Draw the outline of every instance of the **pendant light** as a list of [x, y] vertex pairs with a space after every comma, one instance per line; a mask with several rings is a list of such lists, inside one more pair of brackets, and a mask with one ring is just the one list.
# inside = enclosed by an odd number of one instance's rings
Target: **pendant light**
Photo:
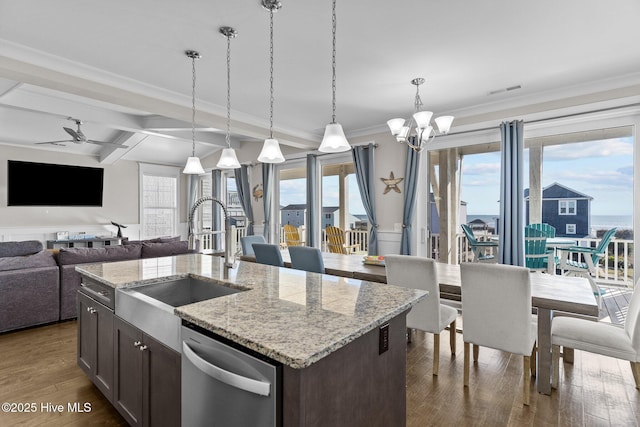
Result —
[[336, 123], [336, 0], [333, 0], [332, 15], [332, 73], [332, 122], [326, 126], [324, 136], [321, 144], [318, 150], [321, 152], [331, 153], [342, 152], [350, 150], [351, 148], [346, 138], [341, 124]]
[[227, 38], [227, 111], [226, 134], [226, 138], [227, 148], [223, 149], [220, 159], [217, 164], [217, 167], [223, 169], [233, 169], [240, 168], [241, 166], [237, 158], [235, 151], [231, 146], [230, 139], [230, 130], [231, 112], [230, 95], [231, 91], [230, 78], [230, 42], [231, 38], [235, 38], [237, 36], [237, 32], [231, 27], [220, 27], [219, 31], [223, 36]]
[[204, 174], [205, 172], [201, 164], [200, 160], [195, 154], [195, 89], [196, 81], [195, 60], [201, 58], [201, 56], [197, 51], [187, 50], [185, 53], [187, 57], [192, 60], [192, 156], [187, 158], [187, 162], [183, 171], [184, 174]]
[[278, 141], [273, 138], [273, 117], [274, 95], [274, 89], [273, 66], [274, 62], [273, 35], [273, 16], [282, 6], [280, 0], [262, 0], [262, 6], [270, 12], [270, 121], [269, 138], [264, 141], [263, 147], [257, 159], [263, 163], [281, 163], [285, 161], [285, 159], [280, 149]]

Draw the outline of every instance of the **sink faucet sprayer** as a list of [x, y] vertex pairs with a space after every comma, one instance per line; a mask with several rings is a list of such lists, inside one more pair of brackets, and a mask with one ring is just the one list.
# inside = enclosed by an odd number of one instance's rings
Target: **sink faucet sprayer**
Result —
[[223, 211], [224, 219], [225, 249], [225, 267], [234, 268], [234, 260], [232, 248], [232, 241], [230, 219], [228, 215], [226, 204], [215, 198], [210, 196], [205, 196], [195, 201], [195, 202], [190, 211], [188, 220], [189, 224], [189, 243], [190, 249], [195, 249], [194, 245], [193, 222], [195, 211], [201, 204], [207, 201], [211, 201], [219, 204]]

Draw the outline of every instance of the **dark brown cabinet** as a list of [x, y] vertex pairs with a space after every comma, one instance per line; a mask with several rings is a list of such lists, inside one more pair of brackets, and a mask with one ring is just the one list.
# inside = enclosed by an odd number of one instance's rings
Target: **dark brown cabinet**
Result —
[[111, 401], [113, 397], [113, 331], [114, 313], [111, 309], [81, 293], [78, 293], [77, 305], [78, 311], [78, 325], [77, 358], [78, 364], [101, 392]]
[[114, 324], [114, 368], [115, 374], [114, 385], [113, 404], [131, 426], [180, 426], [181, 388], [181, 355], [122, 319], [115, 317]]

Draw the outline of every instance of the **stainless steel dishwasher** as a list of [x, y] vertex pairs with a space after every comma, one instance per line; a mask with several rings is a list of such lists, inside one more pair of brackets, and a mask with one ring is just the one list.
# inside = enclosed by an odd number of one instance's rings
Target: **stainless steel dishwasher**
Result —
[[281, 391], [280, 387], [281, 365], [262, 356], [249, 354], [230, 343], [224, 343], [192, 325], [188, 325], [181, 328], [182, 355], [182, 427], [201, 426], [247, 427], [278, 426], [281, 421]]

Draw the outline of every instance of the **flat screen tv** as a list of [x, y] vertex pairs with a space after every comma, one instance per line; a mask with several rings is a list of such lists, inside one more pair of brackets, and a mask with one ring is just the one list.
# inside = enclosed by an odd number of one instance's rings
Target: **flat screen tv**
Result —
[[104, 169], [99, 168], [18, 161], [8, 160], [8, 187], [7, 191], [8, 197], [7, 206], [102, 206]]

